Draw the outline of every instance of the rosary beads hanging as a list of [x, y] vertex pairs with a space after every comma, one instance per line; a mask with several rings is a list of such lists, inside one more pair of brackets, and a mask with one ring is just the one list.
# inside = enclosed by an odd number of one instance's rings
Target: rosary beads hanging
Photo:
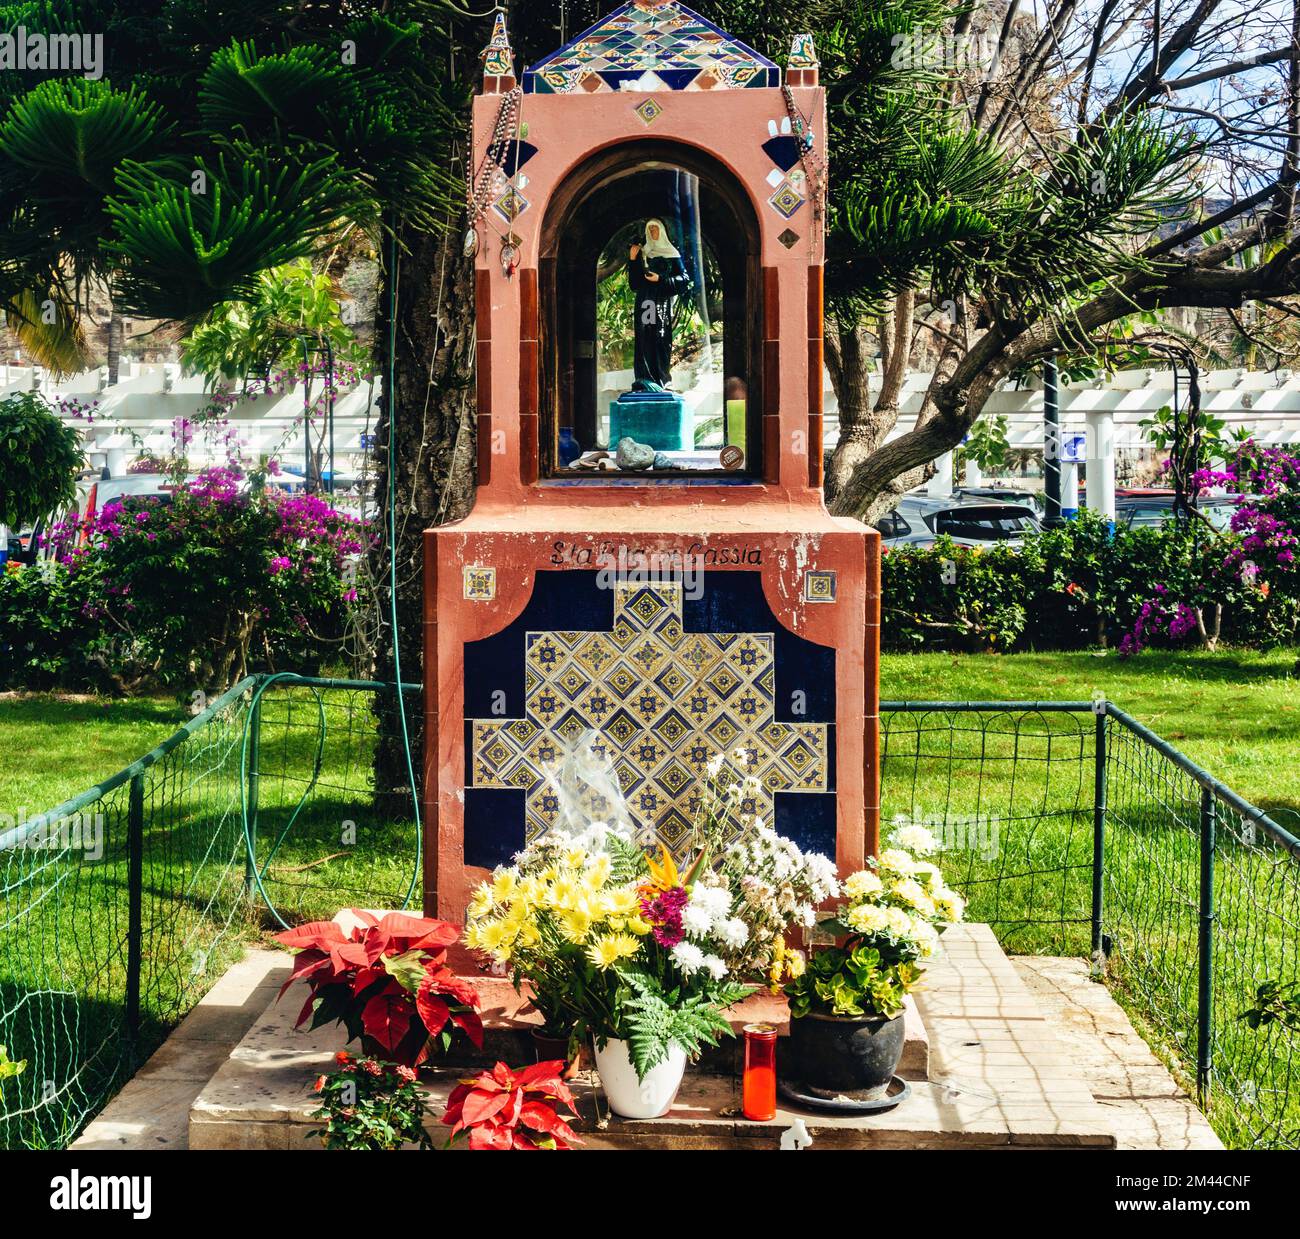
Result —
[[480, 242], [478, 224], [487, 211], [499, 189], [498, 181], [505, 173], [505, 166], [517, 142], [519, 119], [523, 92], [521, 87], [517, 86], [502, 97], [491, 138], [481, 165], [476, 172], [467, 170], [467, 199], [468, 221], [463, 250], [466, 257], [472, 257], [477, 254]]

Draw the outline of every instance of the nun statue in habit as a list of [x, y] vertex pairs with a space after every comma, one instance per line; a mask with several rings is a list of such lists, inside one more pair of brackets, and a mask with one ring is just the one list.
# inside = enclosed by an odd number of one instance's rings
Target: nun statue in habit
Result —
[[628, 277], [635, 301], [635, 380], [632, 390], [651, 392], [666, 390], [671, 382], [671, 362], [674, 316], [677, 309], [677, 298], [690, 290], [692, 285], [679, 252], [671, 242], [662, 221], [653, 218], [646, 223], [644, 244], [632, 246], [629, 253]]

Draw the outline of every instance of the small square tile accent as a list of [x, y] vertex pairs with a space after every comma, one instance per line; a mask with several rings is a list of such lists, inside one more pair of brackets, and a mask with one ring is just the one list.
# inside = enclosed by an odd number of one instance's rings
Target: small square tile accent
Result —
[[493, 205], [496, 212], [507, 224], [511, 224], [530, 207], [530, 202], [513, 186], [508, 186], [504, 192], [497, 198]]
[[647, 98], [637, 105], [634, 110], [647, 126], [653, 123], [664, 111], [663, 107], [652, 98]]
[[801, 239], [799, 235], [790, 229], [786, 229], [779, 235], [778, 240], [785, 248], [792, 249]]
[[833, 603], [836, 599], [837, 583], [835, 571], [810, 570], [804, 576], [804, 600], [810, 603]]
[[768, 200], [769, 204], [784, 218], [789, 220], [804, 205], [805, 199], [789, 180], [785, 180]]
[[463, 570], [463, 595], [466, 600], [475, 601], [491, 601], [496, 597], [496, 567], [465, 566]]

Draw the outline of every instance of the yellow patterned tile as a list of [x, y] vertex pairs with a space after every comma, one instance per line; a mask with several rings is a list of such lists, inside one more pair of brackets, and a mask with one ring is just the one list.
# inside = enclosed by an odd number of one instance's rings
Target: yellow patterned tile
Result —
[[[754, 817], [771, 821], [774, 793], [826, 791], [828, 726], [776, 721], [772, 633], [684, 633], [680, 585], [652, 586], [616, 585], [614, 621], [608, 634], [567, 630], [525, 634], [525, 717], [514, 720], [472, 720], [470, 769], [475, 787], [518, 787], [525, 791], [525, 833], [530, 840], [557, 821], [561, 808], [553, 782], [554, 773], [574, 744], [596, 735], [598, 749], [612, 760], [630, 814], [641, 831], [680, 851], [689, 842], [708, 763], [721, 753], [742, 773], [757, 775], [762, 790], [745, 798], [725, 823], [729, 836], [739, 836]], [[589, 787], [579, 794], [579, 812], [596, 821], [609, 816], [613, 807]]]

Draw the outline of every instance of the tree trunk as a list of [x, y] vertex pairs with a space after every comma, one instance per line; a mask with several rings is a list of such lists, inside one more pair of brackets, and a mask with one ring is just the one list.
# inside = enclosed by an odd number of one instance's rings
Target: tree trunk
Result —
[[107, 382], [110, 387], [118, 382], [121, 351], [124, 340], [124, 325], [122, 317], [115, 308], [110, 311], [107, 334], [106, 356]]
[[[395, 509], [397, 648], [402, 682], [419, 684], [422, 677], [423, 596], [423, 530], [464, 516], [472, 505], [475, 456], [473, 262], [463, 256], [460, 236], [454, 227], [439, 237], [408, 231], [399, 238], [396, 270], [387, 262], [378, 306], [377, 359], [385, 381], [377, 432], [376, 510], [383, 534], [371, 560], [378, 607], [377, 678], [391, 681], [395, 673], [388, 545], [390, 437], [396, 444]], [[380, 729], [374, 767], [376, 803], [380, 811], [408, 817], [411, 812], [411, 774], [421, 779], [422, 697], [405, 694], [405, 730], [393, 694], [381, 694], [374, 703]], [[396, 292], [395, 390], [389, 391], [388, 356], [390, 294]]]
[[[913, 430], [886, 446], [884, 441], [888, 432], [878, 438], [875, 449], [858, 464], [829, 507], [833, 514], [855, 517], [871, 524], [895, 506], [898, 498], [933, 474], [933, 460], [962, 441], [966, 428], [958, 424], [944, 400], [960, 355], [957, 347], [950, 342], [940, 354]], [[897, 422], [897, 395], [891, 425]]]
[[877, 439], [872, 422], [870, 378], [875, 350], [874, 336], [865, 325], [843, 328], [833, 321], [828, 321], [825, 342], [825, 356], [839, 410], [839, 438], [827, 464], [824, 485], [827, 503], [832, 502], [852, 473], [854, 467], [875, 449]]
[[871, 523], [890, 508], [904, 490], [924, 479], [924, 471], [911, 470], [872, 503], [863, 503], [854, 483], [863, 465], [874, 456], [897, 425], [903, 389], [911, 356], [915, 293], [907, 290], [894, 300], [880, 320], [878, 334], [881, 356], [881, 387], [873, 407], [869, 392], [870, 343], [873, 336], [863, 324], [847, 329], [833, 323], [825, 338], [828, 366], [839, 403], [841, 433], [827, 471], [826, 498], [830, 510], [837, 515], [850, 515]]

